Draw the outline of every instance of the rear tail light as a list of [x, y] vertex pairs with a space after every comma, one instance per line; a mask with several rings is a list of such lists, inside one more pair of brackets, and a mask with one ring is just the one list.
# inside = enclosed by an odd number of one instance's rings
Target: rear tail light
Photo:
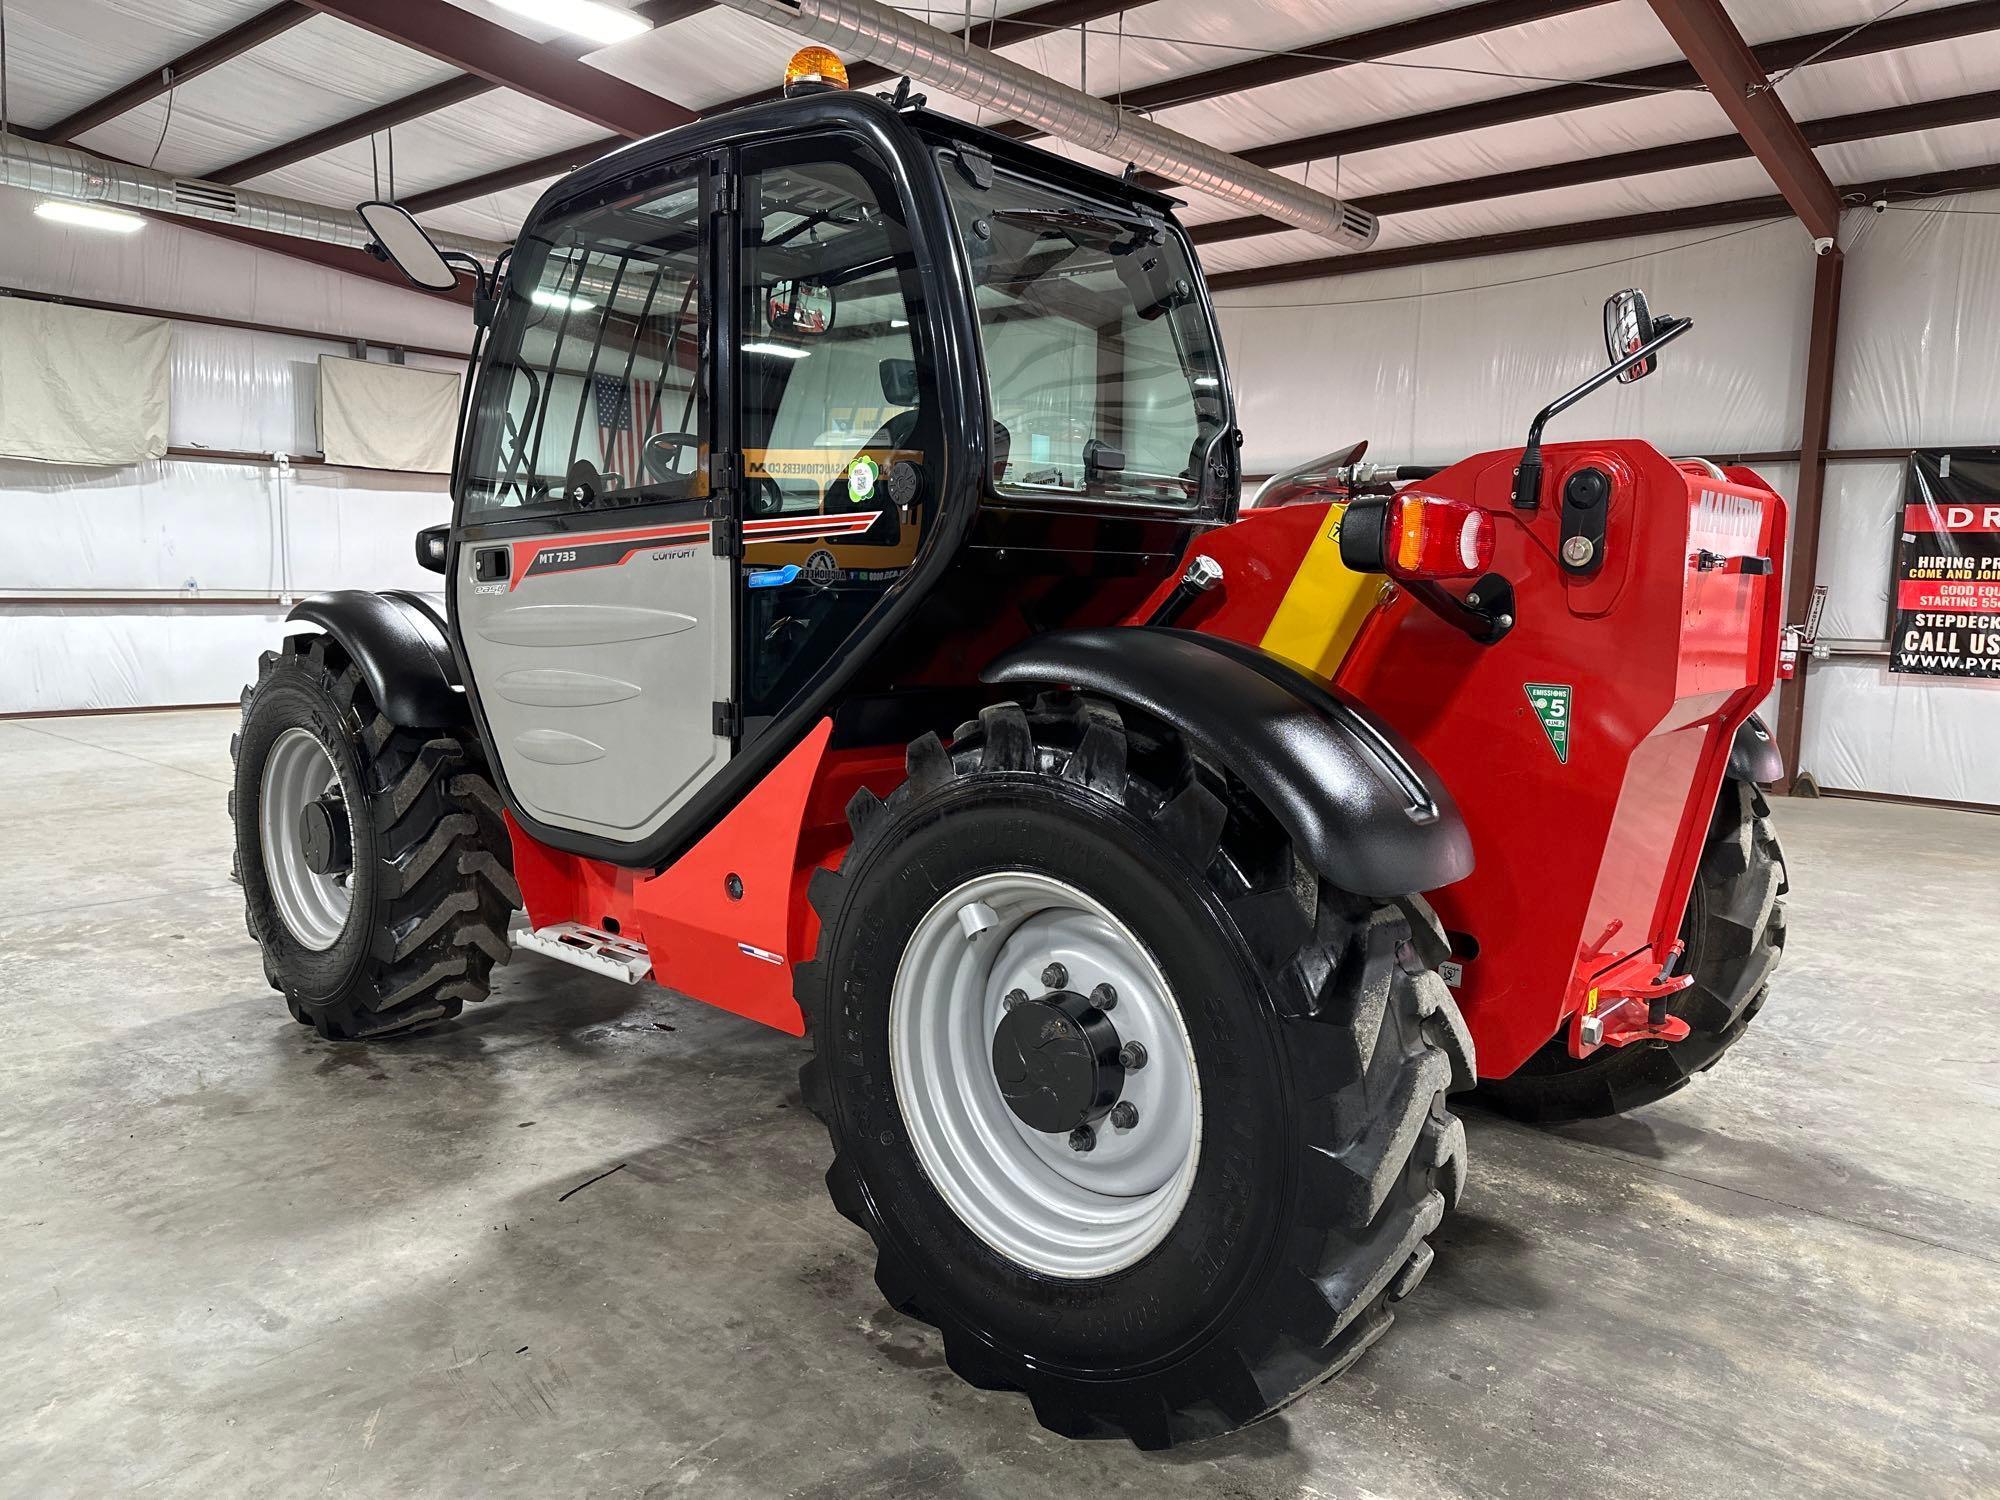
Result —
[[1492, 559], [1495, 537], [1493, 521], [1488, 513], [1469, 503], [1407, 489], [1384, 502], [1350, 504], [1342, 521], [1341, 546], [1343, 560], [1352, 568], [1413, 580], [1479, 577], [1487, 571]]
[[1489, 514], [1465, 502], [1405, 491], [1392, 499], [1388, 543], [1388, 571], [1395, 576], [1419, 579], [1475, 577], [1487, 571], [1494, 550], [1494, 528]]

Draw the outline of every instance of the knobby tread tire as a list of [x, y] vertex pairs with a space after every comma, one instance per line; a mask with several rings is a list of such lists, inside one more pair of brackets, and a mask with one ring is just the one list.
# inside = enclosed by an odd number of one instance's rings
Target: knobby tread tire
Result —
[[[508, 924], [522, 897], [511, 870], [511, 842], [479, 746], [465, 731], [398, 729], [379, 711], [358, 669], [330, 637], [304, 634], [261, 656], [257, 681], [243, 691], [241, 724], [230, 745], [238, 773], [228, 801], [237, 841], [231, 868], [245, 889], [246, 926], [261, 945], [267, 981], [284, 995], [292, 1017], [329, 1039], [377, 1039], [454, 1018], [466, 1003], [487, 997], [492, 969], [509, 959]], [[355, 867], [348, 927], [332, 950], [317, 955], [296, 943], [268, 896], [256, 808], [263, 766], [243, 763], [246, 745], [267, 746], [272, 735], [304, 716], [316, 733], [342, 739], [368, 828], [355, 830]]]
[[1481, 1083], [1477, 1098], [1504, 1114], [1536, 1124], [1609, 1116], [1650, 1104], [1679, 1091], [1718, 1060], [1741, 1037], [1763, 1007], [1785, 944], [1786, 868], [1765, 797], [1753, 783], [1732, 779], [1724, 783], [1701, 859], [1682, 932], [1693, 985], [1670, 1001], [1671, 1012], [1690, 1022], [1690, 1035], [1678, 1043], [1643, 1043], [1599, 1052], [1581, 1061], [1571, 1058], [1560, 1036], [1509, 1078]]
[[[979, 1389], [1023, 1392], [1043, 1426], [1072, 1437], [1120, 1434], [1149, 1449], [1224, 1433], [1269, 1415], [1354, 1360], [1390, 1326], [1395, 1303], [1415, 1290], [1432, 1261], [1428, 1238], [1465, 1186], [1466, 1138], [1445, 1097], [1477, 1076], [1471, 1040], [1447, 987], [1419, 958], [1412, 921], [1443, 934], [1421, 898], [1378, 904], [1345, 894], [1296, 865], [1285, 838], [1228, 776], [1199, 763], [1173, 733], [1085, 695], [1049, 694], [1026, 710], [1011, 702], [990, 707], [946, 743], [933, 733], [908, 747], [906, 780], [885, 800], [864, 791], [847, 808], [854, 841], [838, 869], [817, 872], [808, 894], [823, 923], [816, 958], [797, 969], [797, 989], [816, 1047], [800, 1076], [805, 1102], [828, 1128], [836, 1154], [826, 1178], [836, 1207], [876, 1241], [878, 1288], [900, 1312], [939, 1328], [950, 1368]], [[888, 994], [856, 995], [852, 979], [835, 982], [833, 953], [855, 893], [894, 852], [899, 837], [941, 799], [1004, 795], [1051, 780], [1086, 789], [1139, 827], [1160, 858], [1182, 860], [1224, 910], [1263, 991], [1218, 1001], [1257, 1008], [1289, 1095], [1284, 1138], [1268, 1143], [1284, 1160], [1284, 1219], [1202, 1344], [1160, 1368], [1073, 1370], [997, 1341], [954, 1296], [939, 1266], [925, 1263], [885, 1226], [879, 1193], [859, 1161], [874, 1143], [855, 1141], [834, 1076], [863, 1010], [888, 1006]]]

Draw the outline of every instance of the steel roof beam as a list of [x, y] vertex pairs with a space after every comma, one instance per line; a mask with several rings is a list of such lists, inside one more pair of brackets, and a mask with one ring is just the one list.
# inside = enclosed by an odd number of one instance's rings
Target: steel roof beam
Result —
[[694, 120], [694, 111], [565, 55], [561, 50], [533, 43], [512, 30], [441, 0], [302, 0], [312, 8], [442, 61], [497, 86], [513, 90], [629, 139], [641, 138]]
[[[1524, 122], [1630, 99], [1642, 91], [1699, 88], [1702, 80], [1690, 62], [1677, 61], [1573, 83], [1517, 93], [1434, 111], [1242, 149], [1238, 154], [1258, 165], [1275, 168], [1419, 142], [1490, 127]], [[1969, 0], [1960, 4], [1910, 15], [1896, 14], [1857, 32], [1850, 28], [1821, 31], [1768, 42], [1751, 49], [1761, 67], [1770, 72], [1797, 66], [1824, 49], [1820, 62], [1865, 56], [2000, 29], [2000, 0]], [[1172, 186], [1164, 181], [1141, 177], [1154, 186]]]
[[311, 18], [312, 10], [294, 0], [284, 0], [184, 53], [163, 66], [98, 99], [41, 130], [20, 130], [25, 135], [47, 142], [64, 143], [147, 102]]
[[[617, 136], [566, 149], [411, 196], [402, 201], [415, 214], [522, 186], [560, 174], [623, 144]], [[974, 28], [984, 46], [989, 23], [992, 30], [991, 48], [1000, 48], [1051, 34], [1051, 29], [1084, 24], [1128, 7], [1131, 0], [1051, 0], [1043, 4], [999, 19], [996, 23], [978, 22]], [[781, 97], [782, 86], [762, 89], [714, 105], [700, 112], [704, 117]], [[876, 65], [862, 62], [849, 69], [850, 86], [859, 89], [886, 82], [898, 76]]]
[[1840, 210], [1838, 193], [1790, 113], [1777, 96], [1765, 66], [1759, 62], [1719, 0], [1649, 0], [1653, 10], [1805, 226], [1816, 239], [1831, 241], [1837, 232]]
[[[452, 78], [272, 147], [206, 174], [209, 180], [236, 183], [280, 169], [492, 91], [494, 83], [469, 72]], [[656, 25], [664, 25], [711, 8], [714, 0], [649, 0], [633, 9]], [[569, 48], [559, 47], [567, 57]]]
[[[1355, 204], [1382, 217], [1429, 209], [1748, 158], [1753, 152], [1741, 135], [1730, 134], [1530, 168], [1526, 168], [1354, 197]], [[2000, 89], [1800, 123], [1805, 140], [1816, 147], [2000, 118]], [[1264, 215], [1209, 221], [1190, 226], [1190, 237], [1198, 244], [1218, 243], [1282, 231], [1289, 227]]]
[[[1609, 0], [1479, 0], [1473, 3], [1288, 50], [1098, 97], [1143, 111], [1165, 109], [1330, 72], [1374, 59], [1485, 34], [1536, 21], [1598, 7]], [[1015, 121], [995, 127], [999, 132], [1022, 140], [1039, 138], [1043, 133]]]
[[[1367, 271], [1478, 258], [1520, 251], [1584, 244], [1676, 230], [1752, 223], [1761, 219], [1784, 220], [1794, 216], [1781, 194], [1643, 213], [1618, 215], [1454, 240], [1408, 245], [1221, 273], [1208, 277], [1210, 290], [1217, 292], [1349, 275]], [[1854, 183], [1838, 190], [1842, 196], [1859, 204], [1882, 199], [1932, 197], [2000, 188], [2000, 162], [1947, 171]]]

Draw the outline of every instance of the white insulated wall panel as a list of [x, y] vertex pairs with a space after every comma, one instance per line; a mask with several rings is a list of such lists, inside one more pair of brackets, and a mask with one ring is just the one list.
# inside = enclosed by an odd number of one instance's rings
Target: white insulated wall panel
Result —
[[1670, 453], [1789, 449], [1797, 445], [1813, 253], [1796, 225], [1778, 224], [1741, 231], [1653, 236], [1222, 293], [1218, 299], [1251, 473], [1282, 469], [1364, 436], [1380, 461], [1443, 463], [1485, 449], [1518, 445], [1538, 408], [1604, 364], [1601, 308], [1605, 296], [1627, 286], [1643, 288], [1656, 311], [1693, 316], [1696, 327], [1663, 353], [1661, 369], [1649, 379], [1595, 394], [1551, 424], [1546, 437], [1641, 436]]

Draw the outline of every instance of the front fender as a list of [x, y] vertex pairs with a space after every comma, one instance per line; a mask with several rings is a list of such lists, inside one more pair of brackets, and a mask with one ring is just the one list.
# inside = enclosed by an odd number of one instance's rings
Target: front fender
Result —
[[361, 673], [378, 708], [398, 728], [452, 727], [467, 722], [470, 716], [448, 638], [438, 617], [419, 596], [403, 592], [379, 593], [357, 590], [344, 590], [307, 597], [292, 609], [287, 620], [314, 625], [335, 639]]
[[1393, 732], [1356, 703], [1278, 657], [1230, 640], [1189, 631], [1144, 627], [1111, 627], [1045, 632], [999, 656], [981, 675], [988, 683], [1064, 685], [1095, 692], [1140, 710], [1181, 731], [1210, 761], [1239, 777], [1263, 802], [1312, 867], [1335, 885], [1358, 895], [1386, 898], [1432, 890], [1462, 878], [1473, 869], [1472, 847], [1462, 816], [1433, 771]]
[[1784, 775], [1783, 760], [1770, 731], [1758, 715], [1754, 713], [1737, 728], [1732, 741], [1727, 773], [1730, 778], [1762, 785], [1771, 785], [1781, 780]]

